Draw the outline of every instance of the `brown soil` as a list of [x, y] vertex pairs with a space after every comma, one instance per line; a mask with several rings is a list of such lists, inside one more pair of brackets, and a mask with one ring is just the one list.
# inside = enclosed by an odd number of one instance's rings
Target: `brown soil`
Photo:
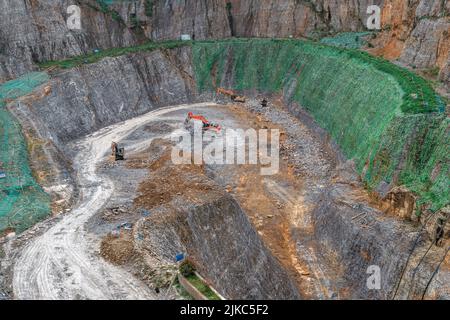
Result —
[[[311, 292], [308, 279], [314, 273], [309, 268], [306, 262], [299, 259], [296, 247], [296, 241], [292, 237], [293, 221], [299, 219], [299, 215], [304, 214], [308, 209], [292, 195], [287, 195], [288, 199], [284, 201], [269, 191], [270, 187], [265, 186], [265, 177], [261, 176], [259, 166], [236, 166], [239, 178], [236, 189], [233, 193], [247, 214], [266, 245], [289, 273], [296, 282], [300, 290], [306, 299]], [[281, 127], [274, 124], [260, 114], [254, 114], [239, 106], [231, 106], [232, 113], [247, 125], [256, 129], [280, 129], [280, 154], [284, 160], [280, 159], [280, 172], [268, 179], [288, 185], [297, 195], [303, 187], [301, 177], [294, 175], [294, 165], [290, 163], [288, 157], [283, 155], [290, 147], [287, 143], [287, 135]], [[311, 235], [313, 231], [312, 225], [302, 226], [302, 233]]]
[[171, 160], [171, 146], [170, 142], [161, 140], [155, 140], [147, 151], [130, 160], [129, 165], [133, 167], [140, 166], [135, 159], [142, 158], [150, 158], [144, 153], [150, 153], [157, 148], [162, 148], [160, 157], [146, 165], [150, 172], [150, 176], [138, 187], [138, 195], [134, 200], [135, 207], [148, 209], [149, 210], [157, 206], [168, 203], [176, 196], [181, 196], [193, 203], [203, 203], [213, 191], [217, 188], [214, 183], [204, 173], [204, 165], [172, 165]]
[[122, 230], [118, 236], [115, 236], [109, 233], [102, 241], [100, 247], [100, 253], [103, 258], [108, 261], [116, 265], [123, 265], [130, 261], [134, 258], [136, 253], [134, 248], [132, 232]]

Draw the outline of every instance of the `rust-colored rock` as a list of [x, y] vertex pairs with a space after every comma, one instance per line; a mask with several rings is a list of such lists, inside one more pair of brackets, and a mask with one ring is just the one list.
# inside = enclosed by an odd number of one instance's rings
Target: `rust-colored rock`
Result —
[[411, 192], [405, 187], [400, 186], [392, 189], [384, 198], [384, 206], [387, 213], [393, 214], [403, 219], [409, 219], [414, 214], [416, 207], [416, 198], [412, 192]]

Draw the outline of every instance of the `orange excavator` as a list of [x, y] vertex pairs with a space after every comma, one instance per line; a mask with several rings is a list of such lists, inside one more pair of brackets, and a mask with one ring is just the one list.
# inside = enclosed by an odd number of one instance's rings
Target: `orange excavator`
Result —
[[220, 87], [216, 89], [216, 93], [218, 94], [222, 94], [230, 97], [233, 102], [237, 102], [244, 103], [246, 102], [246, 98], [243, 96], [238, 96], [234, 91], [225, 89]]
[[215, 124], [208, 121], [204, 116], [200, 115], [195, 115], [191, 112], [189, 112], [185, 122], [186, 127], [190, 125], [191, 121], [194, 120], [201, 121], [203, 125], [202, 129], [203, 131], [212, 130], [213, 130], [220, 133], [221, 129], [220, 125]]

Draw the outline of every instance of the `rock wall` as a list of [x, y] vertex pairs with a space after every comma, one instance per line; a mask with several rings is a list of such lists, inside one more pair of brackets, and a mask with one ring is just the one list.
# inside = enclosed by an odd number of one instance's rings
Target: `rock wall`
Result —
[[231, 32], [229, 27], [225, 4], [224, 0], [186, 0], [182, 1], [155, 1], [154, 14], [152, 21], [152, 39], [179, 39], [182, 34], [189, 34], [194, 40], [211, 39], [219, 39], [231, 36]]
[[[188, 34], [195, 39], [219, 39], [233, 35], [241, 37], [272, 37], [303, 36], [317, 29], [325, 31], [360, 30], [365, 16], [366, 0], [355, 3], [349, 0], [343, 2], [334, 0], [304, 1], [291, 0], [275, 1], [271, 0], [257, 1], [250, 0], [242, 1], [211, 0], [159, 1], [138, 0], [134, 1], [122, 1], [112, 4], [107, 11], [94, 0], [65, 0], [56, 2], [47, 0], [7, 0], [0, 3], [0, 82], [18, 76], [35, 68], [33, 63], [48, 60], [60, 59], [85, 53], [96, 48], [100, 49], [132, 45], [147, 38], [158, 40], [171, 39], [179, 39], [182, 34]], [[66, 21], [68, 17], [67, 8], [71, 3], [81, 7], [82, 30], [76, 31], [67, 29]]]
[[[69, 0], [56, 1], [46, 0], [6, 0], [0, 2], [0, 82], [16, 77], [35, 68], [34, 63], [49, 60], [55, 60], [86, 53], [95, 48], [99, 49], [132, 45], [137, 43], [137, 38], [123, 22], [113, 18], [112, 14], [102, 12], [94, 1], [88, 0], [73, 1]], [[80, 6], [82, 11], [82, 30], [69, 30], [66, 23], [68, 16], [67, 9], [70, 4], [76, 4]]]
[[[349, 177], [354, 174], [349, 166], [339, 168], [339, 180], [331, 186], [323, 193], [319, 202], [312, 215], [315, 228], [315, 236], [323, 257], [333, 257], [337, 254], [339, 262], [343, 267], [342, 276], [337, 284], [343, 292], [350, 293], [348, 298], [357, 299], [449, 299], [448, 282], [450, 275], [448, 271], [448, 260], [444, 261], [448, 248], [433, 245], [424, 229], [418, 227], [412, 223], [404, 223], [393, 217], [368, 206], [359, 200], [361, 196], [352, 186], [354, 179]], [[376, 289], [367, 286], [367, 280], [373, 271], [368, 272], [370, 266], [378, 266], [380, 273], [380, 288]]]
[[295, 37], [307, 36], [314, 31], [324, 31], [328, 32], [347, 31], [355, 31], [363, 29], [365, 21], [367, 17], [366, 11], [369, 4], [376, 3], [380, 3], [383, 1], [371, 1], [363, 0], [357, 1], [347, 0], [343, 1], [331, 0], [300, 1], [290, 0], [284, 0], [280, 1], [268, 0], [257, 1], [253, 0], [246, 1], [230, 0], [231, 8], [234, 24], [235, 35], [242, 37], [287, 37], [291, 35]]
[[197, 40], [210, 38], [215, 39], [232, 36], [243, 37], [287, 37], [292, 35], [296, 37], [308, 35], [316, 30], [328, 32], [347, 31], [354, 31], [362, 29], [367, 18], [366, 10], [369, 4], [376, 3], [381, 4], [382, 0], [375, 1], [363, 0], [356, 1], [350, 0], [341, 1], [333, 0], [317, 0], [313, 1], [299, 0], [208, 0], [196, 1], [192, 0], [176, 1], [152, 1], [152, 14], [144, 14], [149, 2], [144, 0], [140, 0], [136, 6], [138, 15], [146, 25], [147, 34], [156, 39], [168, 39], [179, 38], [181, 34], [188, 34]]
[[190, 47], [185, 47], [173, 50], [160, 50], [104, 59], [99, 62], [56, 74], [48, 84], [52, 89], [50, 94], [34, 101], [29, 108], [29, 117], [36, 119], [45, 119], [47, 132], [51, 133], [51, 139], [59, 144], [85, 135], [108, 125], [128, 119], [147, 112], [159, 107], [189, 102], [194, 100], [196, 92], [192, 69]]
[[[391, 0], [347, 0], [343, 1], [329, 0], [300, 1], [296, 0], [217, 0], [151, 1], [147, 0], [119, 1], [109, 7], [101, 6], [96, 0], [65, 0], [61, 1], [37, 0], [4, 0], [0, 4], [0, 82], [16, 77], [35, 68], [34, 63], [49, 60], [60, 59], [85, 53], [97, 48], [101, 49], [133, 45], [148, 39], [162, 40], [169, 39], [179, 39], [182, 34], [188, 34], [194, 39], [219, 39], [231, 36], [244, 37], [294, 37], [313, 36], [335, 32], [364, 30], [368, 15], [366, 11], [369, 5], [378, 3], [382, 8], [382, 32], [377, 39], [375, 52], [418, 68], [439, 68], [440, 79], [449, 83], [450, 22], [449, 18], [450, 2], [434, 0], [395, 1]], [[67, 7], [71, 4], [80, 5], [82, 12], [82, 31], [69, 30], [66, 25]]]
[[[139, 231], [145, 236], [143, 242], [146, 251], [156, 253], [160, 256], [164, 256], [172, 260], [177, 253], [185, 252], [196, 265], [200, 274], [212, 283], [219, 293], [229, 299], [300, 299], [299, 291], [280, 264], [272, 255], [263, 243], [246, 215], [235, 200], [227, 194], [222, 194], [197, 206], [187, 203], [177, 203], [172, 206], [177, 207], [178, 211], [152, 210], [152, 216], [146, 220]], [[204, 197], [211, 197], [211, 192], [205, 193]]]

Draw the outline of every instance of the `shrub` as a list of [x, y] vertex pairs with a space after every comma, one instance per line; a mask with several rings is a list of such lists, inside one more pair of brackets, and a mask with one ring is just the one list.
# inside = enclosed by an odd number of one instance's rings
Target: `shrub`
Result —
[[151, 17], [153, 16], [153, 4], [154, 6], [153, 0], [146, 0], [144, 4], [145, 6], [145, 12], [146, 16]]
[[179, 268], [180, 272], [184, 277], [188, 277], [194, 274], [195, 270], [196, 271], [194, 266], [187, 260], [186, 260], [182, 262]]

